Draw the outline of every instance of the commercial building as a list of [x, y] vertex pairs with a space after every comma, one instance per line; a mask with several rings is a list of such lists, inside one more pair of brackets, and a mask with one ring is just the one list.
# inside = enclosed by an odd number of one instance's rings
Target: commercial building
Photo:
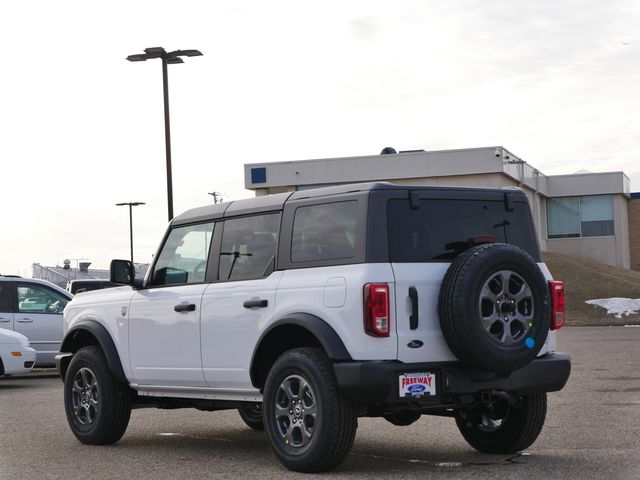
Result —
[[520, 187], [529, 198], [542, 250], [581, 256], [619, 267], [640, 269], [640, 199], [630, 193], [630, 180], [622, 171], [599, 173], [586, 172], [568, 175], [546, 175], [502, 146], [498, 147], [433, 151], [410, 151], [395, 153], [394, 149], [384, 149], [390, 153], [366, 156], [250, 164], [245, 165], [245, 188], [254, 191], [256, 196], [341, 184], [376, 181], [387, 181], [400, 184], [489, 187]]
[[33, 273], [31, 277], [49, 281], [64, 289], [69, 281], [79, 279], [109, 279], [109, 271], [105, 270], [89, 269], [91, 262], [87, 262], [83, 261], [79, 262], [76, 268], [71, 267], [71, 261], [65, 260], [62, 267], [58, 266], [45, 266], [38, 263], [32, 263]]
[[[92, 262], [84, 261], [80, 261], [75, 268], [71, 266], [70, 260], [64, 260], [62, 267], [58, 266], [45, 266], [38, 263], [32, 263], [33, 272], [31, 277], [49, 281], [65, 289], [68, 282], [72, 280], [90, 280], [95, 279], [108, 280], [110, 276], [110, 271], [102, 269], [88, 269]], [[144, 276], [150, 264], [135, 263], [136, 277], [144, 277]]]

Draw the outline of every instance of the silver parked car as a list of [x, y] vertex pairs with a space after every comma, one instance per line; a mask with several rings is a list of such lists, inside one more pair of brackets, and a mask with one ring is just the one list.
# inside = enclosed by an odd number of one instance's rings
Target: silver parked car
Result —
[[31, 345], [37, 352], [36, 366], [44, 367], [55, 365], [55, 356], [59, 351], [62, 340], [62, 313], [67, 303], [73, 297], [63, 289], [48, 281], [10, 276], [0, 276], [0, 327], [20, 333], [27, 337]]

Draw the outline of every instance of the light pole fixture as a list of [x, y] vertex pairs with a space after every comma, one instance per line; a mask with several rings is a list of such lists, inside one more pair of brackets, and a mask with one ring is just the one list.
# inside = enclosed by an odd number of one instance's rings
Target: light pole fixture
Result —
[[132, 207], [136, 206], [145, 205], [145, 203], [143, 202], [124, 202], [122, 203], [117, 203], [116, 206], [129, 206], [130, 229], [130, 246], [131, 262], [133, 265], [133, 239], [132, 216]]
[[173, 217], [173, 204], [172, 181], [171, 158], [170, 133], [169, 108], [168, 85], [167, 64], [176, 64], [185, 63], [181, 57], [202, 56], [201, 52], [197, 50], [177, 50], [168, 52], [162, 47], [153, 47], [144, 49], [145, 54], [136, 54], [127, 56], [127, 60], [135, 62], [158, 58], [162, 59], [163, 89], [164, 107], [165, 129], [166, 166], [167, 176], [168, 217], [170, 222]]
[[223, 199], [221, 195], [222, 195], [222, 193], [213, 191], [215, 192], [206, 192], [213, 197], [214, 203], [215, 204], [222, 203]]

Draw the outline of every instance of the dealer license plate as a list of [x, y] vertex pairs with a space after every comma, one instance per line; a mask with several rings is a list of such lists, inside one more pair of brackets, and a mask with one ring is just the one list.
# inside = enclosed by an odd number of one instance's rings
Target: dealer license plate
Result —
[[426, 396], [436, 396], [436, 375], [433, 373], [425, 372], [423, 373], [407, 373], [399, 375], [399, 396], [402, 398], [418, 398]]

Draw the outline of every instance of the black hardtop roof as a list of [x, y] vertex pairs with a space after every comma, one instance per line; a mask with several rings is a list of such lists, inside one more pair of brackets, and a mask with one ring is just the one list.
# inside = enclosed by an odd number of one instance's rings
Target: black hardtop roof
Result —
[[228, 217], [247, 214], [281, 210], [286, 202], [298, 200], [323, 197], [378, 190], [413, 190], [450, 191], [496, 193], [513, 193], [526, 198], [525, 194], [520, 188], [514, 187], [493, 188], [475, 187], [463, 187], [416, 185], [398, 185], [387, 182], [371, 182], [367, 183], [348, 184], [326, 187], [315, 188], [277, 194], [267, 195], [216, 204], [190, 209], [174, 218], [170, 224], [174, 226], [196, 223]]

